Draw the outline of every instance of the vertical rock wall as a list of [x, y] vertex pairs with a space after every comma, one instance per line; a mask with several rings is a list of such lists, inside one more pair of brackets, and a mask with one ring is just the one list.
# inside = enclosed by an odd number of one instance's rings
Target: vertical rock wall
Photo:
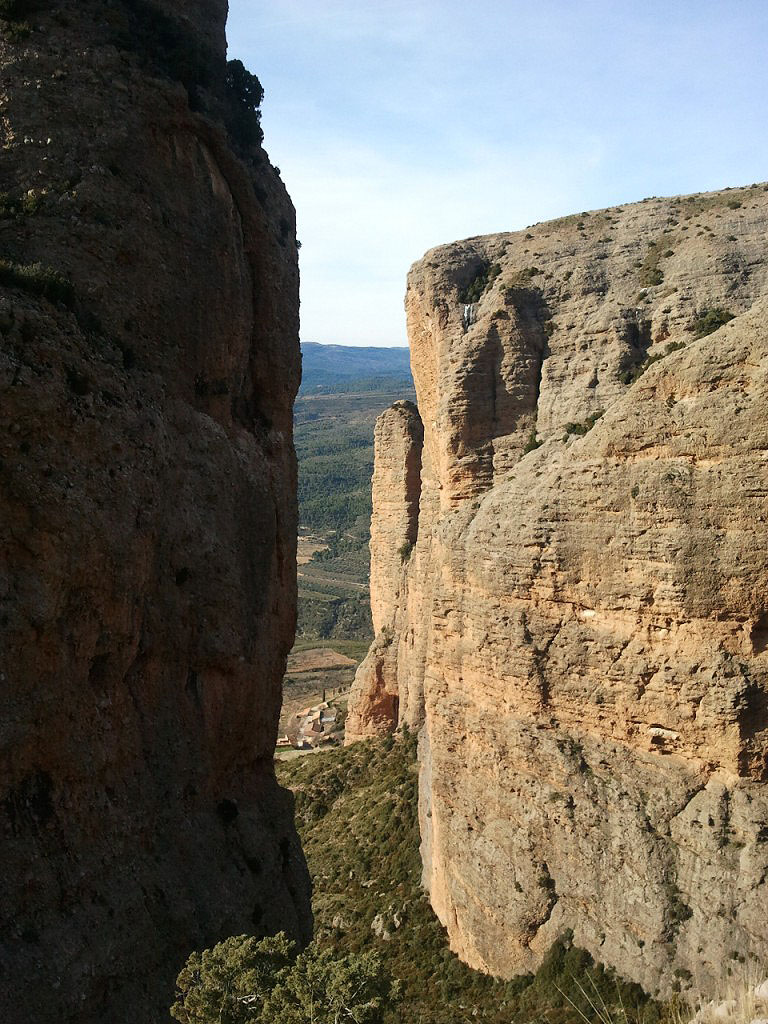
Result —
[[258, 124], [225, 70], [225, 0], [41, 3], [17, 4], [26, 26], [4, 29], [0, 41], [3, 160], [0, 169], [0, 523], [0, 1017], [9, 1023], [165, 1020], [176, 973], [189, 952], [233, 933], [284, 930], [305, 941], [311, 933], [308, 877], [293, 825], [291, 798], [276, 785], [272, 768], [284, 665], [295, 625], [296, 468], [292, 440], [292, 404], [299, 378], [297, 258], [292, 204], [259, 143]]
[[[423, 428], [417, 409], [411, 402], [397, 402], [378, 417], [374, 434], [375, 471], [372, 483], [371, 566], [370, 592], [373, 624], [377, 639], [356, 675], [345, 731], [347, 744], [361, 737], [390, 731], [400, 720], [400, 691], [397, 680], [397, 664], [399, 644], [393, 641], [400, 631], [393, 615], [405, 604], [406, 569], [418, 537], [418, 514], [420, 495]], [[422, 707], [412, 708], [404, 692], [403, 721], [419, 721]]]
[[[643, 203], [533, 226], [525, 232], [474, 239], [432, 251], [410, 271], [406, 301], [414, 377], [424, 432], [418, 541], [401, 578], [377, 596], [381, 620], [394, 625], [378, 688], [420, 707], [420, 811], [425, 883], [455, 950], [475, 967], [506, 977], [535, 967], [556, 937], [571, 928], [577, 943], [650, 991], [667, 995], [682, 985], [716, 990], [730, 955], [768, 957], [768, 841], [768, 670], [766, 632], [768, 477], [765, 401], [768, 396], [768, 335], [766, 329], [768, 195], [762, 185], [739, 190]], [[363, 665], [351, 717], [363, 735], [371, 695]], [[372, 561], [387, 562], [386, 537], [373, 528]]]

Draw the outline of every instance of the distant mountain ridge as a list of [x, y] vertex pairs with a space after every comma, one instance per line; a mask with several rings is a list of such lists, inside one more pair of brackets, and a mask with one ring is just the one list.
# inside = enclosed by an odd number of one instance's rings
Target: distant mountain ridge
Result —
[[412, 383], [410, 367], [410, 350], [406, 347], [359, 347], [323, 344], [307, 342], [302, 344], [302, 378], [301, 393], [358, 390], [378, 390], [382, 384], [389, 384], [393, 381]]

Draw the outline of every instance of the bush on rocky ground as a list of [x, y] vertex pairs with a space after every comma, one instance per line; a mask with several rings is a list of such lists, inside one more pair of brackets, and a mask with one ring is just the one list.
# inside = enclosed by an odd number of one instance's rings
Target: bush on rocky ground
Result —
[[727, 323], [734, 319], [734, 315], [720, 307], [715, 308], [703, 311], [697, 315], [690, 328], [693, 333], [695, 338], [701, 338], [713, 333]]
[[177, 980], [177, 997], [170, 1014], [182, 1024], [303, 1024], [337, 1024], [342, 1020], [363, 1024], [381, 1024], [385, 1010], [397, 996], [397, 986], [391, 982], [376, 953], [336, 955], [313, 944], [302, 952], [282, 934], [260, 940], [244, 935], [234, 936], [201, 953], [192, 953]]
[[316, 942], [336, 955], [376, 951], [401, 986], [398, 1002], [383, 1015], [386, 1024], [413, 1021], [422, 1024], [451, 1024], [463, 1020], [501, 1024], [545, 1018], [551, 1024], [577, 1024], [580, 1010], [590, 1023], [600, 1019], [584, 993], [600, 1006], [596, 993], [619, 1015], [623, 1003], [629, 1021], [657, 1024], [660, 1010], [637, 986], [623, 983], [612, 972], [595, 963], [588, 953], [575, 947], [567, 933], [553, 947], [537, 975], [502, 981], [470, 969], [450, 951], [446, 936], [422, 888], [417, 809], [418, 787], [415, 737], [407, 733], [396, 739], [390, 736], [279, 764], [278, 780], [295, 793], [297, 824], [313, 880]]

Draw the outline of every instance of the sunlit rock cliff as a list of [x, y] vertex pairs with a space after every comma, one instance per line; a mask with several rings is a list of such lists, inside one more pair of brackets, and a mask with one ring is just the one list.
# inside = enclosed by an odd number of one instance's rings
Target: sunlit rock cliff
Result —
[[[659, 199], [536, 225], [523, 232], [471, 239], [430, 251], [410, 272], [405, 304], [424, 445], [409, 413], [385, 412], [387, 446], [377, 445], [372, 536], [372, 597], [378, 637], [357, 675], [348, 735], [350, 740], [402, 724], [420, 729], [420, 812], [425, 883], [459, 955], [480, 969], [507, 976], [534, 968], [557, 935], [572, 928], [575, 942], [654, 993], [668, 994], [693, 980], [705, 991], [715, 986], [731, 957], [768, 956], [768, 432], [768, 263], [765, 258], [768, 191], [763, 185], [692, 197]], [[415, 499], [405, 462], [399, 471], [401, 509], [377, 496], [377, 480], [398, 480], [393, 451], [421, 461], [418, 521], [405, 514]]]
[[272, 768], [285, 656], [292, 643], [295, 613], [295, 472], [291, 409], [299, 378], [298, 283], [293, 207], [260, 145], [256, 82], [225, 58], [225, 0], [28, 2], [4, 3], [0, 37], [3, 160], [0, 166], [0, 636], [0, 1019], [8, 1023], [166, 1020], [176, 973], [189, 952], [233, 933], [285, 930], [305, 940], [310, 932], [308, 878], [294, 829], [290, 797], [276, 786]]

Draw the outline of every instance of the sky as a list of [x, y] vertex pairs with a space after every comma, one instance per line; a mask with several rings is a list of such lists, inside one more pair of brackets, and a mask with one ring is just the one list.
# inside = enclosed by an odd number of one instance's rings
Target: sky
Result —
[[278, 167], [296, 208], [300, 249], [302, 341], [356, 345], [406, 345], [403, 300], [408, 267], [431, 247], [474, 235], [521, 228], [556, 216], [643, 199], [747, 184], [768, 179], [768, 0], [384, 0], [230, 0], [229, 53], [258, 75], [265, 90], [262, 118], [267, 152]]

